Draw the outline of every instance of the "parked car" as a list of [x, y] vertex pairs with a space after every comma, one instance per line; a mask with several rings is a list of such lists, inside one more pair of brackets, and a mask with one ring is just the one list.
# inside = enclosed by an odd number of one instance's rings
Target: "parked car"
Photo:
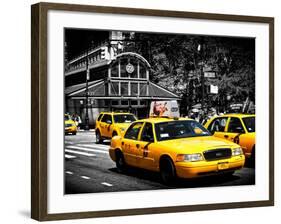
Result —
[[203, 127], [200, 123], [191, 119], [183, 118], [149, 118], [147, 119], [139, 120], [132, 123], [123, 136], [116, 136], [112, 138], [109, 153], [112, 160], [115, 161], [118, 172], [124, 172], [130, 166], [136, 167], [148, 170], [159, 172], [164, 183], [168, 184], [174, 181], [177, 177], [182, 178], [193, 178], [211, 175], [218, 175], [220, 174], [231, 175], [237, 170], [241, 169], [244, 165], [245, 157], [240, 146], [232, 142], [212, 136], [208, 130]]
[[96, 142], [98, 143], [102, 143], [104, 139], [110, 139], [116, 135], [122, 135], [124, 132], [132, 122], [137, 120], [136, 116], [135, 115], [130, 113], [116, 112], [101, 112], [96, 121], [96, 126], [95, 130], [96, 136]]
[[255, 156], [255, 115], [239, 114], [225, 114], [227, 115], [218, 116], [211, 119], [204, 125], [214, 136], [234, 142], [240, 145], [246, 157], [254, 162]]

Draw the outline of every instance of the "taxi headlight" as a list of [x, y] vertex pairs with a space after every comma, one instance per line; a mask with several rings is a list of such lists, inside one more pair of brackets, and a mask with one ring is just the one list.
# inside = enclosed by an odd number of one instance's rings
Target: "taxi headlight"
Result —
[[190, 162], [194, 162], [203, 160], [203, 158], [201, 154], [200, 153], [197, 153], [193, 154], [178, 154], [177, 157], [177, 162], [184, 162], [182, 161]]
[[243, 154], [243, 152], [241, 148], [241, 147], [237, 148], [232, 149], [232, 156], [238, 156]]

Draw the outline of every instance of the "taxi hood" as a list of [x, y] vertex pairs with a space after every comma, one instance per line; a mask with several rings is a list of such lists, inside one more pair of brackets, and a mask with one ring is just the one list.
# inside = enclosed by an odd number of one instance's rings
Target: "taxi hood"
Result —
[[72, 120], [65, 120], [65, 122], [64, 120], [65, 124], [74, 124], [76, 123]]
[[202, 136], [200, 137], [193, 137], [177, 139], [162, 141], [158, 142], [158, 145], [159, 144], [166, 148], [168, 147], [173, 150], [177, 150], [177, 153], [183, 153], [181, 154], [188, 153], [196, 153], [205, 151], [211, 149], [219, 148], [223, 148], [240, 147], [240, 146], [232, 142], [219, 138], [212, 136]]

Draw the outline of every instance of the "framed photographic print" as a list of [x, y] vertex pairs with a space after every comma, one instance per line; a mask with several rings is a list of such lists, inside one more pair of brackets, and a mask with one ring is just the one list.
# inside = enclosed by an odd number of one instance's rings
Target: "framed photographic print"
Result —
[[39, 221], [67, 219], [132, 215], [265, 206], [274, 206], [274, 18], [187, 12], [48, 3], [32, 4], [32, 66], [32, 208], [31, 217]]

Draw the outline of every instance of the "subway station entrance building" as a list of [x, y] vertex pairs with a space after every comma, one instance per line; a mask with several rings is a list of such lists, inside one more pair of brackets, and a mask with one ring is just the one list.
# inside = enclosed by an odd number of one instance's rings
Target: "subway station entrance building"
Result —
[[88, 109], [89, 119], [90, 126], [94, 126], [95, 121], [101, 111], [126, 111], [134, 113], [139, 118], [143, 118], [148, 117], [150, 105], [151, 101], [158, 100], [179, 100], [179, 96], [168, 90], [150, 81], [151, 71], [151, 67], [149, 63], [145, 58], [138, 54], [133, 52], [129, 52], [117, 53], [107, 47], [100, 47], [86, 53], [87, 54], [67, 63], [65, 73], [65, 111], [71, 114], [76, 113], [80, 115], [83, 122], [85, 118], [86, 108]]

